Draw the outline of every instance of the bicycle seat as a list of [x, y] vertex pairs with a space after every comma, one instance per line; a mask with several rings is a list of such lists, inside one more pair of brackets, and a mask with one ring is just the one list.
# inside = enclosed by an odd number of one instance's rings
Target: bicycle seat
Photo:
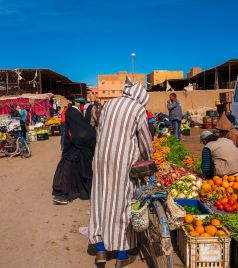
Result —
[[146, 160], [148, 161], [142, 161], [136, 162], [136, 163], [132, 165], [130, 173], [130, 178], [142, 178], [153, 175], [157, 170], [157, 167], [154, 161], [150, 160]]

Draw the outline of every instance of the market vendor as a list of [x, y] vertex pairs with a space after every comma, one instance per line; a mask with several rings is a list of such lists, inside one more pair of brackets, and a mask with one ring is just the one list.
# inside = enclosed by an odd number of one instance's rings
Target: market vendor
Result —
[[235, 128], [235, 127], [230, 121], [227, 117], [225, 113], [226, 112], [224, 112], [218, 122], [217, 121], [216, 129], [219, 130], [221, 136], [226, 138], [232, 140], [236, 147], [237, 146], [238, 148], [238, 132]]
[[203, 131], [200, 136], [201, 141], [205, 146], [202, 152], [202, 171], [206, 176], [211, 177], [216, 175], [217, 176], [231, 175], [238, 176], [238, 149], [231, 140], [222, 137], [220, 138], [215, 135], [210, 131]]

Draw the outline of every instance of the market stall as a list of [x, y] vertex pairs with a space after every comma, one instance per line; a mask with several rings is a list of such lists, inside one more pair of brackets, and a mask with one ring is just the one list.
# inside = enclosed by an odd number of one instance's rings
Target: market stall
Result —
[[155, 180], [158, 187], [164, 187], [173, 198], [176, 203], [184, 210], [186, 214], [183, 224], [177, 231], [177, 237], [176, 242], [179, 255], [187, 268], [206, 267], [221, 267], [225, 268], [234, 267], [238, 267], [238, 258], [236, 252], [238, 246], [238, 177], [232, 176], [214, 177], [209, 179], [205, 178], [201, 175], [201, 163], [199, 159], [195, 159], [185, 147], [172, 136], [157, 138], [153, 141], [154, 154], [153, 152], [153, 159], [159, 170], [155, 174]]

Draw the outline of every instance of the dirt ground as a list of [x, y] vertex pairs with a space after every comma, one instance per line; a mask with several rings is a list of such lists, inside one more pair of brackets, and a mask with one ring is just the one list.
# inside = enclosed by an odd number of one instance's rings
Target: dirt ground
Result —
[[[0, 158], [0, 218], [1, 222], [0, 227], [0, 268], [88, 268], [95, 267], [94, 262], [94, 256], [87, 252], [88, 247], [87, 238], [78, 232], [78, 228], [84, 226], [88, 226], [88, 219], [89, 201], [76, 200], [66, 206], [57, 206], [52, 203], [51, 189], [53, 175], [58, 161], [60, 157], [59, 142], [59, 137], [52, 137], [47, 141], [31, 143], [32, 157], [28, 159], [14, 158]], [[129, 267], [133, 268], [145, 268], [149, 266], [138, 257], [135, 263]], [[184, 138], [184, 139], [188, 147], [193, 149], [197, 154], [199, 149], [190, 142], [197, 139], [194, 137]], [[107, 263], [106, 268], [113, 268], [116, 261], [112, 260]], [[175, 263], [174, 267], [182, 267], [181, 263], [175, 255]]]

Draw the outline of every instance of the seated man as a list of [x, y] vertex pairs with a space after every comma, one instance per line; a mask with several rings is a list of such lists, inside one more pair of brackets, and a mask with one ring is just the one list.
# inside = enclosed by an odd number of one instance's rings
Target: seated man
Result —
[[238, 149], [230, 139], [224, 138], [220, 138], [215, 135], [209, 131], [203, 131], [200, 136], [201, 141], [205, 146], [202, 152], [202, 170], [204, 174], [209, 177], [216, 176], [232, 175], [237, 176], [238, 174]]

